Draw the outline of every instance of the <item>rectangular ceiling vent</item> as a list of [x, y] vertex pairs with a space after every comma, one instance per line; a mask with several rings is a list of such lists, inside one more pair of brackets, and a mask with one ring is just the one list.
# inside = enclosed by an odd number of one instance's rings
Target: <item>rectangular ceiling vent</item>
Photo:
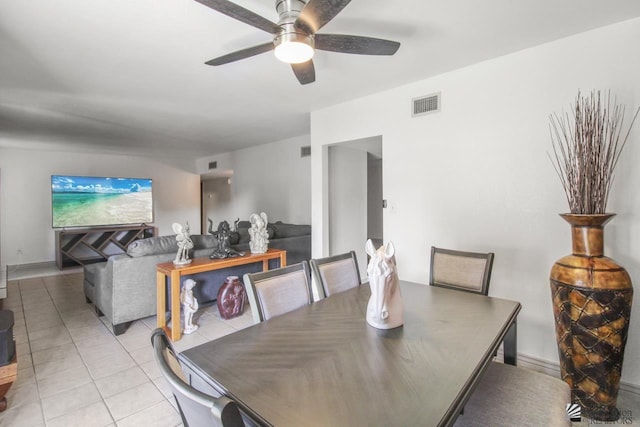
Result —
[[301, 149], [300, 153], [301, 157], [309, 157], [311, 154], [311, 146], [302, 146]]
[[412, 117], [420, 116], [440, 111], [440, 92], [412, 99]]
[[217, 161], [212, 161], [208, 163], [208, 168], [209, 170], [214, 169], [218, 168], [217, 167]]

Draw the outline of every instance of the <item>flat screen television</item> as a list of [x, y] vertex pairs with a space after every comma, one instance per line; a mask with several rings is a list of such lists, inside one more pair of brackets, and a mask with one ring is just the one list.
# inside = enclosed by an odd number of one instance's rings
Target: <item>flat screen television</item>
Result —
[[152, 180], [137, 178], [102, 177], [51, 175], [52, 203], [52, 222], [53, 228], [146, 224], [153, 222]]

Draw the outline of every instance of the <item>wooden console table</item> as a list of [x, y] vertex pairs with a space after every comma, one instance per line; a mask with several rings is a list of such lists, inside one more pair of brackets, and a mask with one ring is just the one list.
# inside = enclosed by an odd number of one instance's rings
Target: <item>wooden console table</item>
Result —
[[7, 407], [7, 400], [5, 396], [12, 384], [16, 381], [17, 377], [17, 351], [16, 351], [10, 363], [1, 367], [0, 368], [0, 412], [3, 412]]
[[[269, 249], [265, 254], [253, 254], [247, 252], [246, 256], [222, 259], [196, 258], [189, 265], [177, 266], [170, 262], [161, 263], [157, 265], [157, 326], [163, 328], [172, 341], [178, 341], [181, 337], [180, 300], [181, 276], [222, 269], [235, 266], [263, 262], [263, 271], [269, 270], [269, 260], [280, 259], [280, 267], [286, 266], [286, 251], [278, 249]], [[166, 278], [170, 278], [171, 305], [170, 309], [172, 322], [172, 328], [168, 327], [166, 323]]]

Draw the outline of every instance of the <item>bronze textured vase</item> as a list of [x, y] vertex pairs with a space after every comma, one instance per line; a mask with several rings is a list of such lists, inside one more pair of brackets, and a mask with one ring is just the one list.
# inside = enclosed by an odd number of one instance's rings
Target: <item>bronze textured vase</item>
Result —
[[614, 421], [620, 416], [616, 406], [632, 302], [633, 292], [631, 280], [626, 270], [604, 255], [603, 227], [616, 214], [597, 214], [593, 215], [563, 214], [563, 218], [571, 224], [572, 238], [572, 255], [566, 256], [557, 261], [551, 269], [550, 280], [562, 379], [571, 386], [573, 402], [581, 406], [583, 416], [600, 421]]

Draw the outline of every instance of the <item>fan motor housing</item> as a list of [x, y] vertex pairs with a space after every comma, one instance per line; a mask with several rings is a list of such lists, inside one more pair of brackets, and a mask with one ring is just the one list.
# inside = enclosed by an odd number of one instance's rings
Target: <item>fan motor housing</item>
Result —
[[282, 25], [287, 24], [294, 24], [296, 20], [305, 6], [308, 0], [276, 0], [276, 10], [279, 16], [278, 24], [282, 26]]
[[312, 35], [306, 33], [301, 31], [293, 26], [293, 24], [286, 24], [282, 25], [283, 31], [279, 34], [274, 37], [274, 46], [278, 47], [277, 46], [283, 43], [294, 43], [294, 42], [307, 44], [312, 48], [314, 48], [314, 39]]

